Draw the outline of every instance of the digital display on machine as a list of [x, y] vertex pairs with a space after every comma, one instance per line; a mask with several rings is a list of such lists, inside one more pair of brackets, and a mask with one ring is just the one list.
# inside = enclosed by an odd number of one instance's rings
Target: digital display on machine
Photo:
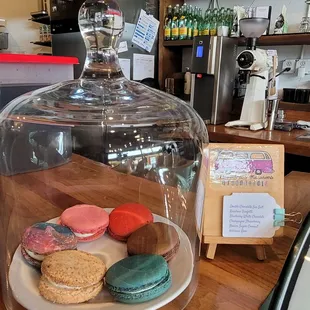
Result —
[[203, 58], [203, 54], [204, 48], [203, 46], [199, 46], [197, 47], [196, 56], [198, 58]]

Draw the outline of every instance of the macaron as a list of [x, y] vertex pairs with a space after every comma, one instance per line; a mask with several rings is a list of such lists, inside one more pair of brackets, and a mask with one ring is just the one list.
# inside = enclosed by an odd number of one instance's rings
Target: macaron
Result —
[[105, 278], [106, 286], [110, 293], [115, 299], [117, 301], [128, 304], [142, 303], [157, 298], [166, 292], [172, 286], [172, 280], [170, 271], [167, 263], [162, 256], [154, 255], [139, 255], [126, 258], [113, 265], [108, 271]]
[[127, 242], [127, 250], [129, 255], [152, 254], [161, 255], [168, 262], [175, 257], [179, 249], [180, 245], [180, 241], [179, 236], [176, 230], [173, 226], [160, 222], [145, 225], [133, 233], [129, 238]]
[[129, 236], [135, 231], [145, 225], [154, 221], [153, 215], [149, 209], [143, 205], [134, 203], [127, 203], [116, 208], [111, 212], [110, 217], [110, 222], [109, 226], [108, 231], [111, 237], [119, 241], [126, 242]]
[[58, 251], [71, 250], [75, 250], [77, 247], [77, 238], [69, 228], [60, 225], [49, 223], [41, 222], [43, 223], [38, 223], [31, 226], [26, 229], [22, 237], [21, 248], [22, 255], [29, 264], [35, 267], [40, 268], [42, 262], [46, 256], [53, 253]]
[[60, 224], [69, 227], [77, 237], [79, 242], [88, 242], [93, 241], [99, 238], [104, 235], [109, 224], [109, 214], [103, 209], [99, 207], [92, 205], [77, 205], [72, 207], [65, 210], [62, 214], [60, 218]]
[[88, 253], [76, 250], [78, 251], [63, 251], [52, 254], [46, 257], [43, 262], [41, 268], [42, 276], [39, 283], [39, 291], [42, 297], [51, 302], [61, 304], [76, 304], [85, 302], [97, 296], [103, 287], [103, 279], [106, 272], [106, 266], [100, 259], [95, 256]]

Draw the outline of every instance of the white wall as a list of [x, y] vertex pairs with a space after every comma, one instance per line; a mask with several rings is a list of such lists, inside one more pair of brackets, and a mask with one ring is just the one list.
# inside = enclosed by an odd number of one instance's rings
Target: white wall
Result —
[[[225, 7], [232, 7], [237, 4], [241, 6], [272, 6], [271, 33], [273, 33], [276, 18], [281, 13], [283, 5], [286, 5], [288, 14], [287, 18], [288, 22], [288, 31], [291, 33], [298, 32], [300, 22], [303, 16], [305, 16], [307, 7], [304, 0], [219, 0], [219, 5]], [[293, 87], [305, 87], [310, 88], [310, 76], [306, 76], [302, 78], [297, 77], [297, 74], [285, 74], [280, 79], [280, 88]], [[302, 46], [277, 46], [275, 47], [264, 47], [264, 49], [277, 49], [280, 62], [280, 68], [282, 68], [282, 61], [285, 59], [296, 59], [300, 58]], [[205, 10], [208, 6], [210, 1], [206, 0], [188, 0], [187, 3], [196, 6], [202, 7]], [[184, 50], [184, 66], [188, 65], [188, 60], [190, 57], [191, 52], [188, 50]], [[310, 59], [310, 47], [306, 45], [305, 49], [304, 58]]]
[[49, 52], [50, 49], [39, 47], [41, 46], [36, 46], [30, 43], [32, 41], [39, 41], [39, 24], [37, 24], [28, 20], [31, 17], [30, 12], [38, 11], [40, 8], [39, 4], [39, 0], [0, 0], [0, 18], [7, 19], [7, 25], [6, 29], [2, 30], [9, 33], [9, 50], [5, 51], [2, 51], [2, 53], [12, 52], [13, 53], [19, 53], [36, 54], [40, 52]]

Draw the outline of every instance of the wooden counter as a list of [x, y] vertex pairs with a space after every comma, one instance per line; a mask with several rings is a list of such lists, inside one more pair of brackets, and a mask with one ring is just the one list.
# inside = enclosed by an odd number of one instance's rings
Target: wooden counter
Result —
[[211, 125], [208, 128], [209, 137], [211, 142], [232, 143], [276, 144], [283, 144], [285, 147], [285, 153], [303, 156], [310, 157], [310, 142], [298, 141], [295, 139], [298, 137], [306, 134], [307, 132], [303, 130], [295, 130], [291, 132], [277, 131], [269, 131], [263, 130], [254, 132], [249, 130], [241, 129], [226, 128], [224, 125], [219, 125], [215, 126]]
[[277, 282], [291, 245], [298, 231], [293, 228], [285, 228], [285, 236], [280, 238], [276, 238], [273, 245], [266, 247], [267, 256], [268, 258], [264, 263], [257, 260], [254, 247], [249, 246], [227, 245], [219, 245], [215, 260], [209, 261], [201, 255], [199, 285], [195, 295], [186, 310], [258, 310], [259, 306], [263, 303]]
[[[73, 154], [73, 159], [71, 163], [53, 169], [8, 177], [0, 177], [0, 200], [2, 204], [0, 211], [0, 217], [5, 219], [4, 224], [0, 226], [1, 240], [10, 240], [5, 261], [0, 261], [0, 272], [5, 272], [13, 254], [19, 242], [24, 229], [35, 222], [49, 219], [60, 215], [63, 210], [75, 204], [84, 203], [94, 204], [104, 207], [114, 207], [129, 201], [138, 202], [148, 205], [152, 211], [167, 216], [181, 226], [189, 234], [197, 235], [192, 226], [192, 209], [193, 194], [189, 193], [182, 197], [183, 203], [179, 201], [179, 195], [174, 195], [175, 189], [142, 179], [116, 172], [106, 166]], [[186, 310], [211, 310], [215, 309], [232, 310], [256, 310], [276, 283], [297, 230], [289, 227], [285, 232], [285, 237], [277, 239], [271, 247], [267, 247], [268, 260], [264, 262], [257, 261], [254, 248], [249, 246], [219, 246], [215, 261], [208, 261], [202, 257], [199, 271], [200, 277], [197, 292]], [[163, 308], [165, 310], [180, 310], [179, 302], [193, 292], [191, 287], [176, 300]], [[162, 204], [164, 199], [168, 199], [167, 208], [163, 208]], [[21, 306], [13, 303], [14, 310], [22, 310]], [[2, 297], [0, 294], [0, 309], [4, 310]], [[4, 251], [3, 244], [0, 242], [0, 250]], [[168, 188], [169, 195], [163, 195]], [[184, 198], [187, 202], [184, 209]]]

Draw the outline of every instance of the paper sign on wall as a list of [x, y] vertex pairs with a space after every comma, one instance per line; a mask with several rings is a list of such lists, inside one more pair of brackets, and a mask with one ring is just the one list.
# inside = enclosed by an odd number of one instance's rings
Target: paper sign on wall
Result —
[[129, 59], [119, 59], [119, 62], [122, 70], [125, 77], [130, 80], [131, 74], [130, 75], [131, 60]]
[[278, 227], [274, 227], [274, 209], [280, 208], [273, 197], [266, 193], [235, 193], [230, 196], [224, 196], [223, 221], [223, 237], [262, 238], [273, 238]]
[[128, 46], [127, 41], [123, 41], [122, 43], [121, 41], [118, 49], [118, 53], [120, 53], [127, 52], [128, 50]]
[[155, 58], [153, 55], [135, 54], [133, 56], [133, 79], [137, 81], [140, 81], [146, 78], [154, 78], [155, 64]]
[[152, 49], [156, 39], [159, 27], [159, 21], [155, 19], [152, 15], [148, 15], [144, 10], [141, 10], [138, 22], [137, 24], [133, 35], [132, 42], [142, 48], [149, 52], [151, 52]]

